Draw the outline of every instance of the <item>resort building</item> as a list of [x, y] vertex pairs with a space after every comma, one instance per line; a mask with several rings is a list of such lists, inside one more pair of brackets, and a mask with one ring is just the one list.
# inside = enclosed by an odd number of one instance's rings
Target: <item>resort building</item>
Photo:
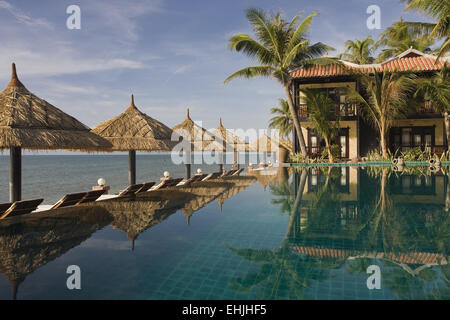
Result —
[[[361, 86], [358, 80], [358, 73], [372, 73], [374, 69], [378, 72], [413, 72], [420, 77], [431, 77], [443, 67], [444, 63], [448, 63], [448, 58], [442, 58], [438, 60], [436, 56], [425, 54], [411, 48], [403, 53], [382, 63], [376, 64], [360, 65], [344, 61], [341, 61], [343, 65], [316, 65], [309, 68], [300, 68], [292, 71], [294, 100], [299, 114], [300, 123], [309, 155], [316, 155], [321, 153], [324, 147], [324, 143], [311, 127], [308, 121], [308, 111], [300, 89], [305, 88], [315, 88], [323, 90], [335, 103], [335, 114], [340, 118], [340, 129], [334, 143], [340, 146], [342, 159], [354, 159], [364, 156], [371, 150], [378, 148], [378, 134], [367, 120], [361, 114], [360, 106], [355, 103], [347, 103], [343, 88], [352, 87], [362, 94]], [[413, 147], [429, 148], [433, 153], [440, 153], [447, 148], [444, 120], [443, 115], [435, 110], [432, 103], [423, 102], [419, 108], [409, 113], [406, 118], [395, 120], [388, 135], [389, 148], [393, 153], [397, 150], [406, 151]], [[294, 131], [294, 153], [300, 150], [297, 138]]]

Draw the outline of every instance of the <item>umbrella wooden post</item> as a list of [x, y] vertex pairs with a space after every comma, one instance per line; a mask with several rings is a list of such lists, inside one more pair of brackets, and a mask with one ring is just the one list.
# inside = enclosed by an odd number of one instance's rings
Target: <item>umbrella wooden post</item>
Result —
[[191, 178], [191, 164], [186, 163], [185, 166], [185, 179], [187, 180]]
[[129, 153], [129, 185], [133, 185], [136, 184], [136, 151], [134, 150], [130, 150]]
[[223, 172], [223, 154], [221, 153], [219, 153], [219, 158], [218, 162], [219, 168], [219, 172]]
[[10, 202], [20, 201], [21, 199], [21, 147], [11, 147], [10, 150]]
[[234, 154], [234, 165], [235, 169], [239, 169], [239, 155], [238, 151], [235, 151]]

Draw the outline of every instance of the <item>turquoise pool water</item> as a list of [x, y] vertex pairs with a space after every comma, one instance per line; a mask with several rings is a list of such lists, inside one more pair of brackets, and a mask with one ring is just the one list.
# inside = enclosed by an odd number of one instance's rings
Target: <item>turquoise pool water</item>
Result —
[[[450, 299], [450, 268], [448, 264], [450, 244], [450, 194], [446, 167], [437, 173], [430, 173], [427, 168], [415, 168], [401, 173], [393, 172], [387, 167], [367, 168], [345, 167], [341, 168], [291, 169], [280, 169], [257, 174], [256, 179], [238, 179], [201, 196], [155, 203], [142, 200], [107, 206], [100, 210], [63, 214], [27, 222], [0, 224], [0, 299], [11, 299], [15, 293], [17, 299]], [[69, 275], [65, 272], [69, 265], [79, 265], [81, 272], [81, 290], [68, 290], [66, 284]], [[380, 289], [368, 289], [368, 266], [377, 266], [380, 270]]]

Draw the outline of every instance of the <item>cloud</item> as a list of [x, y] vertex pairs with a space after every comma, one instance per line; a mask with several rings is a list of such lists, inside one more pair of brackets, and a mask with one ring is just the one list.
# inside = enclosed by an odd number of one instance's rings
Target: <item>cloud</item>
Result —
[[108, 29], [108, 31], [119, 37], [116, 39], [135, 42], [135, 41], [139, 40], [138, 18], [152, 13], [162, 12], [162, 0], [134, 0], [132, 5], [124, 5], [123, 0], [110, 0], [108, 1], [90, 1], [82, 4], [81, 6], [82, 10], [86, 9], [91, 14], [98, 18], [95, 20], [101, 21], [101, 25]]
[[33, 18], [25, 13], [19, 9], [15, 7], [8, 2], [4, 0], [0, 1], [0, 9], [4, 9], [10, 12], [15, 19], [19, 22], [29, 27], [33, 28], [40, 27], [48, 29], [53, 29], [53, 27], [51, 23], [45, 19], [41, 18]]

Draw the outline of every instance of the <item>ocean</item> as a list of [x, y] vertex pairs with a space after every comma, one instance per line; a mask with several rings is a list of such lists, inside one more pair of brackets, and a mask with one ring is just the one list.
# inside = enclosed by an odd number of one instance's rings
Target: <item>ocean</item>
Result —
[[[43, 204], [53, 204], [66, 194], [91, 190], [92, 186], [97, 185], [97, 180], [101, 177], [106, 180], [106, 184], [111, 187], [110, 194], [115, 193], [127, 187], [128, 183], [128, 154], [87, 154], [85, 155], [23, 155], [22, 160], [22, 199], [44, 198]], [[172, 162], [170, 154], [155, 153], [151, 154], [137, 154], [137, 184], [149, 181], [158, 181], [165, 171], [169, 171], [172, 177], [184, 177], [185, 165], [177, 165]], [[1, 155], [0, 160], [0, 203], [9, 202], [9, 155]], [[218, 171], [218, 165], [192, 164], [192, 175], [200, 167], [204, 173]], [[231, 164], [224, 164], [225, 169], [231, 168]]]

